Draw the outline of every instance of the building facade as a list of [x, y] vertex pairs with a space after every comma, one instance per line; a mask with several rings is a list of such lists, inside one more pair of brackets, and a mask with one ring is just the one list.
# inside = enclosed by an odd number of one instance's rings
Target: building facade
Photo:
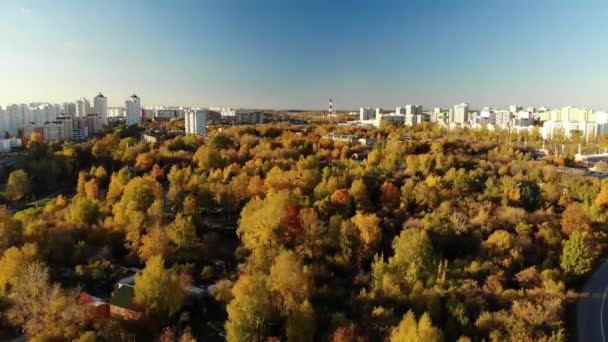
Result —
[[469, 107], [467, 103], [460, 103], [462, 104], [455, 105], [453, 109], [453, 118], [452, 123], [459, 124], [466, 124], [468, 121], [468, 115]]
[[141, 99], [137, 95], [133, 94], [125, 103], [126, 111], [125, 126], [129, 126], [137, 124], [142, 120], [140, 119], [141, 113]]
[[373, 108], [360, 108], [360, 121], [371, 120], [374, 118], [375, 114], [375, 112]]
[[107, 99], [102, 93], [99, 93], [94, 99], [94, 114], [98, 115], [101, 121], [102, 125], [107, 125], [108, 123], [107, 118], [108, 114]]
[[206, 133], [206, 126], [208, 110], [195, 110], [185, 113], [185, 128], [186, 134], [205, 135]]

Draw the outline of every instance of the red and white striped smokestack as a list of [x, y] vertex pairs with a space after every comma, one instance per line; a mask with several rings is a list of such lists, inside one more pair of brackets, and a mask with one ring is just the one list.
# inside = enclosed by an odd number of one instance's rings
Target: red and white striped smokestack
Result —
[[329, 106], [328, 113], [330, 117], [333, 113], [333, 102], [331, 98], [329, 100]]

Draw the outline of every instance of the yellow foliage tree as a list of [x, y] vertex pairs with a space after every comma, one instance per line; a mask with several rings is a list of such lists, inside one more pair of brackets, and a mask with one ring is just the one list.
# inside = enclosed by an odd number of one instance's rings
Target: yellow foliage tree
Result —
[[276, 258], [270, 269], [270, 273], [267, 280], [268, 287], [272, 292], [276, 294], [276, 298], [283, 312], [287, 314], [298, 309], [302, 302], [308, 299], [311, 287], [310, 277], [306, 268], [303, 264], [302, 260], [295, 252], [288, 250], [283, 250]]
[[351, 219], [356, 228], [359, 234], [360, 238], [364, 245], [366, 250], [371, 250], [375, 248], [381, 240], [381, 230], [379, 225], [380, 219], [374, 214], [364, 214], [360, 211], [357, 211], [356, 215]]
[[10, 286], [14, 286], [19, 272], [21, 270], [37, 258], [37, 248], [35, 244], [24, 244], [21, 248], [11, 247], [5, 250], [0, 259], [0, 294], [6, 293], [6, 292]]
[[391, 330], [390, 339], [391, 342], [439, 342], [443, 340], [441, 330], [433, 326], [430, 318], [427, 313], [423, 314], [417, 323], [414, 313], [410, 310], [404, 316], [399, 325]]

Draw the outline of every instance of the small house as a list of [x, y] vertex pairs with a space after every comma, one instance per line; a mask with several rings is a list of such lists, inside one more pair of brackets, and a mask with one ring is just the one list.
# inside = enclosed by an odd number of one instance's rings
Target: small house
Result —
[[97, 297], [91, 295], [86, 292], [81, 292], [78, 298], [78, 304], [85, 308], [85, 315], [89, 318], [97, 320], [100, 319], [105, 319], [110, 317], [110, 307], [108, 303]]
[[135, 295], [133, 286], [124, 285], [117, 288], [114, 292], [110, 300], [110, 313], [113, 315], [119, 316], [127, 320], [137, 320], [141, 318], [143, 314], [142, 307], [134, 302]]

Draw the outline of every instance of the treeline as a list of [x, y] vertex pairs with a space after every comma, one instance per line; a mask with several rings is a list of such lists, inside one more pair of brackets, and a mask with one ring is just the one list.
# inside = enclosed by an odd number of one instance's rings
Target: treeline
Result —
[[[146, 335], [168, 340], [199, 338], [208, 321], [223, 321], [228, 341], [286, 340], [291, 341], [442, 341], [506, 340], [564, 341], [568, 338], [565, 307], [575, 299], [574, 287], [589, 273], [604, 244], [608, 202], [608, 182], [561, 172], [556, 167], [570, 163], [567, 157], [549, 157], [537, 161], [531, 148], [513, 146], [516, 141], [539, 141], [537, 134], [517, 135], [496, 132], [465, 130], [447, 135], [439, 126], [421, 125], [413, 129], [384, 126], [380, 129], [344, 128], [320, 125], [304, 126], [266, 125], [215, 130], [207, 142], [194, 136], [178, 137], [156, 146], [137, 140], [133, 132], [115, 132], [85, 144], [68, 144], [52, 147], [34, 138], [27, 146], [31, 159], [59, 165], [53, 179], [73, 178], [74, 196], [58, 196], [42, 206], [16, 212], [0, 211], [0, 289], [2, 325], [23, 330], [31, 337], [114, 340], [124, 337], [123, 332], [140, 333], [117, 320], [92, 320], [76, 302], [73, 288], [80, 285], [85, 291], [105, 282], [111, 292], [110, 276], [119, 265], [141, 265], [145, 271], [135, 278], [135, 300], [145, 309]], [[17, 203], [46, 181], [35, 162], [9, 176], [9, 200]], [[212, 300], [195, 309], [183, 307], [188, 287], [206, 279], [217, 283]], [[331, 131], [377, 140], [374, 148], [321, 138]], [[210, 261], [220, 258], [239, 266], [222, 272], [212, 270]], [[218, 233], [216, 227], [235, 228], [238, 246], [225, 234]], [[29, 282], [38, 286], [40, 296], [28, 296]], [[74, 271], [66, 280], [56, 276], [61, 268]], [[56, 307], [73, 314], [59, 315]], [[362, 162], [351, 156], [367, 156]]]

